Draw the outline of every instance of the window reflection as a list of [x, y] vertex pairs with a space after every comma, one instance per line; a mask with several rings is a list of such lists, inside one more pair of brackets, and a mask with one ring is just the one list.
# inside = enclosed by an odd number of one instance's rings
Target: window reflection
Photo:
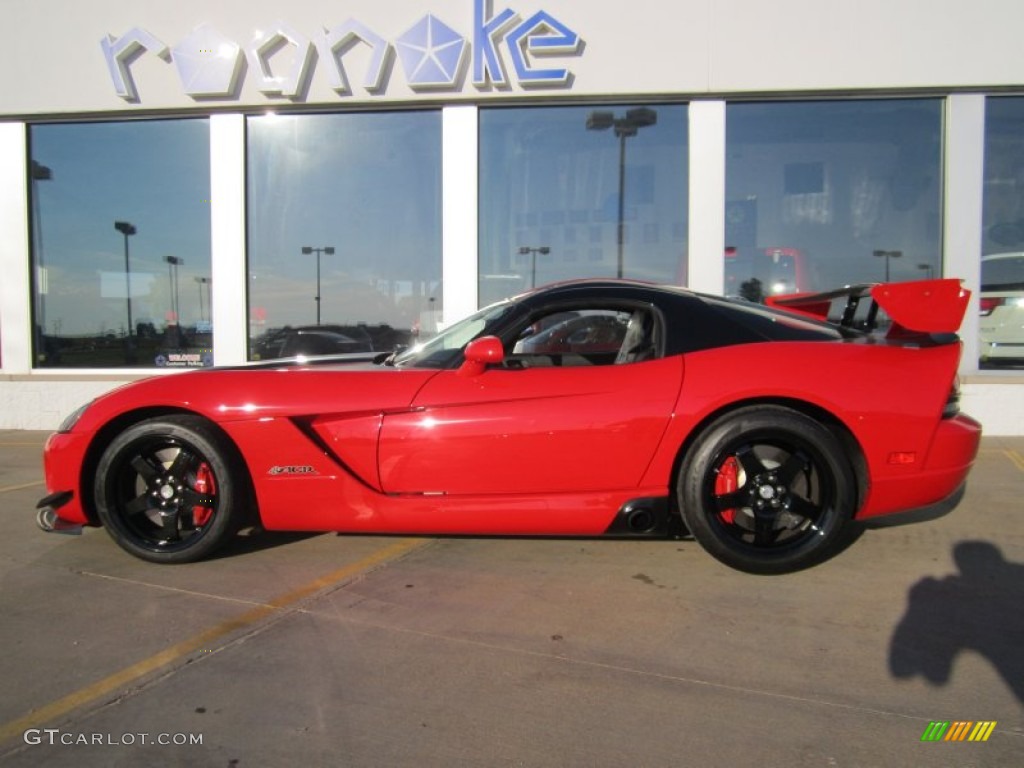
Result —
[[248, 121], [249, 338], [251, 360], [294, 355], [387, 351], [433, 334], [442, 309], [440, 228], [441, 172], [441, 117], [437, 110], [384, 113], [252, 117]]
[[727, 109], [725, 293], [758, 301], [766, 295], [798, 291], [826, 290], [851, 283], [923, 279], [941, 275], [941, 104], [939, 100], [907, 100], [732, 104]]
[[686, 281], [687, 151], [687, 110], [685, 105], [499, 108], [480, 111], [480, 222], [479, 301], [481, 305], [547, 282], [583, 277], [618, 276], [679, 284]]
[[1024, 368], [1024, 98], [1018, 97], [988, 98], [986, 105], [985, 161], [983, 216], [983, 253], [981, 267], [979, 342], [982, 367], [1005, 367]]
[[209, 137], [207, 120], [151, 121], [37, 125], [30, 127], [30, 185], [33, 270], [33, 346], [35, 367], [200, 367], [212, 364], [212, 329], [209, 319], [209, 302], [188, 289], [201, 280], [210, 281]]

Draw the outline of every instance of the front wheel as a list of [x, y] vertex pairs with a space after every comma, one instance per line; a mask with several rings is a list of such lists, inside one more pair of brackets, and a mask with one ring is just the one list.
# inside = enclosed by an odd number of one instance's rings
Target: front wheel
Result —
[[799, 412], [779, 406], [751, 406], [726, 415], [705, 429], [684, 460], [677, 482], [678, 499], [684, 522], [699, 543], [715, 558], [742, 571], [764, 574], [786, 573], [814, 565], [832, 554], [842, 541], [856, 508], [856, 484], [851, 466], [838, 439], [822, 424]]
[[238, 531], [248, 497], [244, 475], [227, 440], [208, 423], [199, 417], [178, 415], [150, 419], [133, 425], [114, 438], [101, 457], [96, 471], [95, 498], [99, 519], [117, 544], [138, 558], [159, 563], [182, 563], [195, 561], [207, 556]]

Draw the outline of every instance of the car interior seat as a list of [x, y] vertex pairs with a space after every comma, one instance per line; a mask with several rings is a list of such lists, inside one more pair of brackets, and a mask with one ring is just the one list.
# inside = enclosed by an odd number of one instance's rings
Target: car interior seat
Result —
[[616, 357], [615, 364], [624, 364], [651, 359], [655, 353], [655, 348], [653, 336], [653, 317], [649, 311], [637, 310], [631, 315], [624, 338]]

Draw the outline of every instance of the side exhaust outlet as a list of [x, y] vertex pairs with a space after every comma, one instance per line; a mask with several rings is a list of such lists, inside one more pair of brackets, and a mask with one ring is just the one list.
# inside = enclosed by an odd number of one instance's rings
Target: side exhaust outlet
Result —
[[635, 507], [630, 510], [627, 515], [627, 524], [630, 530], [636, 533], [648, 533], [652, 531], [658, 522], [656, 515], [652, 509], [645, 507]]
[[605, 532], [604, 536], [634, 538], [638, 537], [661, 538], [672, 534], [672, 528], [667, 497], [642, 497], [629, 500], [620, 507], [615, 517]]
[[73, 535], [81, 535], [83, 526], [81, 524], [69, 522], [62, 519], [57, 515], [56, 508], [66, 503], [71, 497], [71, 492], [65, 492], [52, 495], [40, 501], [37, 507], [36, 522], [43, 531]]

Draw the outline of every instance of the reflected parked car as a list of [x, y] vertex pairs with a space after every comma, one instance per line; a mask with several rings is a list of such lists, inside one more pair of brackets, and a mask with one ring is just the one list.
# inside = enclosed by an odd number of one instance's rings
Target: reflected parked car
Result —
[[254, 359], [261, 360], [302, 356], [330, 355], [354, 353], [368, 353], [374, 351], [372, 341], [365, 329], [359, 327], [339, 326], [301, 326], [270, 330], [257, 339], [254, 348]]
[[369, 325], [360, 323], [356, 325], [289, 326], [268, 330], [253, 341], [252, 360], [270, 360], [274, 359], [331, 355], [361, 355], [366, 359], [372, 359], [376, 353], [388, 352], [407, 347], [413, 338], [413, 331], [396, 329], [386, 324]]
[[280, 357], [305, 356], [372, 351], [372, 346], [366, 341], [354, 339], [350, 336], [330, 330], [312, 329], [296, 329], [293, 333], [288, 335], [283, 342], [280, 353]]
[[1013, 252], [987, 255], [982, 257], [981, 267], [980, 318], [979, 330], [981, 362], [990, 364], [999, 362], [1024, 363], [1024, 252]]

